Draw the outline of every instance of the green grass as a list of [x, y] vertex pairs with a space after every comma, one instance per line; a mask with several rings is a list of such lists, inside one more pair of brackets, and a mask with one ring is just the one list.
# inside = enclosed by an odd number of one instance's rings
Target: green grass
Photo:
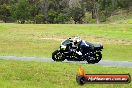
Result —
[[[76, 24], [78, 25], [72, 24], [0, 24], [0, 56], [24, 56], [43, 57], [51, 57], [51, 53], [56, 49], [59, 47], [61, 41], [57, 39], [64, 39], [72, 36], [76, 36], [78, 35], [83, 39], [89, 41], [93, 43], [97, 43], [98, 42], [103, 43], [104, 47], [103, 52], [103, 59], [106, 60], [123, 60], [132, 61], [131, 57], [132, 57], [132, 32], [132, 25], [128, 24], [103, 24], [99, 25], [93, 24], [86, 25], [88, 24]], [[50, 39], [43, 39], [46, 38], [53, 38], [52, 40]]]
[[132, 45], [104, 45], [105, 50], [104, 48], [103, 53], [103, 60], [111, 60], [124, 61], [122, 60], [127, 61], [132, 61]]
[[[132, 85], [132, 83], [128, 84], [88, 84], [81, 86], [77, 84], [75, 79], [79, 66], [79, 64], [63, 63], [57, 62], [59, 63], [53, 63], [39, 62], [35, 62], [17, 61], [12, 61], [0, 60], [0, 87], [3, 88], [108, 88], [106, 87], [113, 88], [130, 88]], [[102, 74], [125, 74], [130, 73], [131, 76], [132, 74], [131, 68], [125, 67], [107, 67], [96, 65], [82, 64], [84, 65], [82, 65], [85, 70], [87, 74]]]

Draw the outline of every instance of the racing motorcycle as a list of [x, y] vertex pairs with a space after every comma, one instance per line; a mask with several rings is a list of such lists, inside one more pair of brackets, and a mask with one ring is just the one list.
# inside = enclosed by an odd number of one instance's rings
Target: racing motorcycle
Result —
[[52, 54], [52, 59], [55, 61], [64, 61], [66, 59], [69, 61], [87, 61], [87, 62], [92, 64], [97, 63], [101, 60], [102, 56], [101, 52], [103, 48], [103, 45], [99, 44], [94, 44], [87, 42], [90, 46], [90, 48], [93, 48], [88, 50], [87, 51], [87, 52], [80, 54], [77, 53], [81, 51], [77, 51], [76, 47], [71, 46], [73, 45], [73, 40], [72, 42], [71, 38], [69, 38], [67, 39], [60, 43], [62, 44], [60, 45], [59, 49], [55, 50]]

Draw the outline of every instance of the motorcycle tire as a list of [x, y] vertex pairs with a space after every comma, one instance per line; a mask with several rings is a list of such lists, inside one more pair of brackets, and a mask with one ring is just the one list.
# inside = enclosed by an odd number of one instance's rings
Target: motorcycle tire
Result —
[[98, 57], [97, 55], [96, 58], [95, 63], [97, 63], [101, 60], [102, 56], [101, 52], [97, 52]]
[[85, 56], [85, 58], [89, 65], [90, 64], [95, 64], [96, 63], [95, 60], [90, 60], [91, 57], [89, 57]]
[[61, 54], [59, 50], [55, 50], [52, 54], [52, 59], [55, 61], [64, 61], [65, 59], [63, 55]]

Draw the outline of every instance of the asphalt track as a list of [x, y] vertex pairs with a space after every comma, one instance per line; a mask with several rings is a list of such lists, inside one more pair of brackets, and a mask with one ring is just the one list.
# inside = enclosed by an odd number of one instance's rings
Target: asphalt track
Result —
[[[50, 58], [43, 58], [29, 57], [24, 57], [10, 56], [0, 56], [0, 59], [5, 60], [14, 60], [27, 61], [35, 61], [48, 62], [55, 62]], [[96, 63], [96, 64], [104, 66], [121, 66], [132, 67], [132, 62], [124, 61], [114, 61], [106, 60], [102, 60], [98, 63]], [[87, 62], [85, 61], [68, 61], [66, 60], [62, 62], [67, 63], [80, 64], [87, 64]]]

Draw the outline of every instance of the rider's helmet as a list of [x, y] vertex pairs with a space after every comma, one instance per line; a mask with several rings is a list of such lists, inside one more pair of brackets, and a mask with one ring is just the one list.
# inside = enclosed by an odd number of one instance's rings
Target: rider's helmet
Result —
[[81, 41], [80, 37], [78, 36], [79, 37], [74, 37], [73, 40], [74, 45], [79, 45]]

